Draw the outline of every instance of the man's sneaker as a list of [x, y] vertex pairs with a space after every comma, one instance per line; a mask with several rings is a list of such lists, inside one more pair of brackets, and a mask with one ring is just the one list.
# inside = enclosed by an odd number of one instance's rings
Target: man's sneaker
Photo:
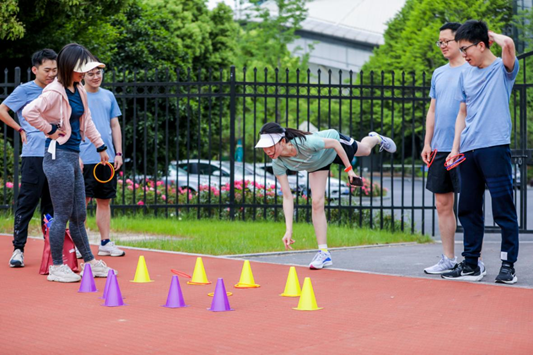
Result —
[[480, 269], [482, 275], [485, 276], [487, 274], [486, 269], [484, 263], [480, 260], [478, 260], [478, 265]]
[[80, 252], [76, 246], [75, 249], [77, 259], [82, 259], [83, 257], [81, 253]]
[[66, 282], [64, 283], [71, 282], [77, 282], [81, 280], [81, 277], [73, 272], [66, 264], [63, 264], [59, 266], [54, 265], [49, 267], [49, 274], [46, 279], [49, 281]]
[[515, 270], [512, 264], [505, 262], [503, 262], [498, 275], [495, 280], [496, 283], [499, 283], [512, 284], [516, 283], [518, 279], [515, 273]]
[[24, 267], [24, 256], [23, 252], [19, 249], [15, 249], [9, 261], [9, 266], [13, 268], [14, 267]]
[[451, 271], [447, 273], [442, 274], [441, 277], [445, 279], [456, 280], [475, 281], [479, 281], [484, 277], [478, 265], [477, 264], [474, 270], [469, 264], [468, 265], [464, 259], [460, 264], [457, 264], [455, 268]]
[[125, 252], [117, 247], [116, 246], [114, 242], [110, 241], [104, 246], [100, 245], [98, 255], [101, 256], [108, 256], [117, 257], [124, 256]]
[[309, 266], [310, 269], [321, 269], [326, 266], [330, 266], [333, 264], [332, 261], [331, 256], [329, 252], [319, 251], [314, 257], [312, 261]]
[[[94, 277], [99, 277], [106, 278], [108, 274], [109, 270], [113, 270], [116, 276], [119, 272], [107, 266], [105, 262], [101, 260], [99, 260], [93, 265], [91, 265], [91, 269]], [[86, 263], [82, 263], [84, 264], [81, 264], [81, 270], [80, 275], [83, 276], [83, 274]]]
[[436, 275], [441, 274], [452, 271], [452, 270], [455, 266], [457, 263], [457, 256], [453, 259], [451, 259], [447, 258], [443, 253], [440, 260], [437, 264], [436, 264], [432, 266], [425, 269], [423, 270], [427, 274], [432, 274]]
[[370, 132], [369, 135], [370, 137], [377, 136], [381, 139], [380, 146], [380, 151], [384, 150], [390, 153], [392, 153], [396, 152], [397, 148], [395, 143], [392, 139], [385, 136], [381, 135], [376, 132]]

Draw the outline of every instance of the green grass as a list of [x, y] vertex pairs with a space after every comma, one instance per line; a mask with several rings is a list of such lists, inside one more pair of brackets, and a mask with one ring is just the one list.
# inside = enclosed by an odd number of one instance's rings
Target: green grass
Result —
[[[145, 248], [217, 255], [224, 255], [269, 252], [285, 250], [281, 240], [285, 231], [285, 223], [263, 222], [252, 222], [208, 220], [184, 220], [157, 218], [120, 217], [112, 218], [111, 226], [115, 241], [121, 245]], [[430, 242], [431, 238], [423, 235], [398, 232], [393, 233], [376, 229], [364, 229], [330, 225], [328, 229], [328, 247], [337, 247], [408, 242], [417, 242], [421, 243]], [[294, 250], [316, 249], [316, 240], [313, 225], [304, 223], [296, 223], [294, 227], [293, 239], [297, 242], [293, 245]], [[0, 232], [12, 234], [13, 218], [0, 218]], [[37, 218], [33, 218], [30, 228], [30, 234], [39, 235], [39, 226]], [[92, 230], [97, 230], [95, 217], [88, 217], [87, 226]], [[143, 236], [142, 240], [123, 240], [125, 234]]]

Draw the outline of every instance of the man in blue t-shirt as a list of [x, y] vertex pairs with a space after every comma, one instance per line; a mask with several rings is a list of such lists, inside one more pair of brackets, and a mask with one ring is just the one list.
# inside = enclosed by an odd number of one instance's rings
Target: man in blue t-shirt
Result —
[[[490, 191], [495, 222], [500, 226], [502, 235], [501, 252], [502, 265], [495, 282], [510, 284], [517, 282], [514, 265], [517, 260], [519, 245], [517, 216], [513, 198], [513, 190], [510, 148], [511, 124], [509, 101], [513, 85], [519, 69], [519, 65], [513, 40], [506, 36], [489, 31], [485, 23], [481, 21], [469, 20], [457, 30], [455, 37], [461, 52], [470, 66], [461, 73], [456, 98], [461, 101], [459, 113], [456, 122], [454, 142], [450, 156], [451, 161], [455, 161], [457, 154], [462, 153], [466, 159], [461, 165], [461, 195], [459, 203], [459, 218], [464, 230], [464, 260], [452, 271], [441, 276], [447, 279], [478, 281], [484, 278], [477, 261], [481, 253], [484, 231], [483, 199], [486, 185]], [[502, 48], [502, 57], [498, 58], [488, 49], [493, 42]]]
[[[103, 69], [96, 68], [86, 73], [84, 86], [87, 92], [89, 108], [95, 125], [108, 149], [110, 159], [110, 163], [114, 164], [114, 168], [118, 172], [122, 165], [122, 138], [121, 129], [118, 117], [122, 114], [113, 93], [100, 87], [102, 83]], [[126, 253], [109, 240], [111, 211], [110, 206], [111, 199], [116, 197], [117, 179], [116, 173], [111, 181], [102, 184], [96, 180], [94, 175], [95, 167], [101, 160], [94, 146], [90, 141], [86, 140], [80, 147], [81, 151], [80, 158], [82, 162], [85, 184], [86, 199], [87, 204], [92, 198], [96, 199], [96, 219], [101, 238], [98, 255], [103, 256], [122, 256]], [[108, 168], [101, 165], [96, 167], [96, 173], [100, 180], [106, 180], [110, 177], [104, 175], [110, 172]]]
[[[32, 71], [35, 76], [35, 80], [18, 86], [0, 105], [0, 120], [18, 132], [23, 143], [21, 158], [21, 183], [17, 200], [17, 206], [14, 218], [14, 238], [13, 242], [14, 250], [9, 262], [9, 267], [24, 267], [24, 249], [27, 239], [29, 223], [40, 200], [41, 204], [41, 223], [43, 223], [44, 215], [48, 214], [53, 215], [53, 208], [50, 197], [48, 185], [42, 166], [45, 149], [45, 135], [29, 124], [22, 115], [23, 108], [41, 94], [44, 88], [53, 81], [57, 74], [56, 53], [50, 49], [44, 49], [32, 54]], [[18, 114], [18, 123], [10, 116], [9, 109]]]
[[429, 166], [426, 188], [435, 194], [440, 234], [442, 242], [443, 252], [438, 263], [430, 267], [423, 269], [425, 273], [438, 275], [452, 270], [457, 263], [454, 248], [454, 243], [456, 227], [456, 219], [453, 208], [454, 204], [454, 194], [460, 192], [460, 178], [458, 169], [447, 170], [444, 166], [445, 161], [452, 149], [456, 119], [459, 109], [460, 101], [456, 100], [455, 96], [459, 83], [459, 75], [467, 65], [465, 60], [462, 56], [455, 38], [455, 33], [461, 25], [460, 23], [446, 23], [440, 29], [439, 39], [436, 43], [449, 63], [436, 69], [432, 75], [430, 95], [431, 100], [426, 119], [426, 131], [424, 148], [421, 155], [423, 162]]

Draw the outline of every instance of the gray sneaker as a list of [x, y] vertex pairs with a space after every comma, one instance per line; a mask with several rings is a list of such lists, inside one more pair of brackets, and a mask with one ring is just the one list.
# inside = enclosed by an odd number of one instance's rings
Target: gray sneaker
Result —
[[104, 246], [100, 245], [98, 255], [101, 256], [108, 256], [117, 257], [124, 256], [125, 252], [117, 247], [116, 246], [114, 242], [110, 241]]
[[380, 146], [380, 152], [384, 150], [390, 153], [392, 153], [396, 152], [397, 148], [395, 143], [391, 138], [381, 135], [376, 132], [370, 132], [369, 135], [370, 137], [377, 136], [381, 139]]
[[[117, 274], [118, 276], [118, 271], [108, 267], [104, 261], [100, 260], [98, 260], [95, 264], [91, 265], [91, 269], [93, 274], [93, 277], [99, 277], [106, 278], [108, 274], [109, 270], [113, 270], [116, 276]], [[81, 264], [81, 270], [80, 275], [83, 276], [84, 268], [86, 263], [82, 263], [84, 264]]]
[[454, 268], [457, 263], [457, 258], [456, 256], [453, 260], [448, 258], [443, 254], [442, 253], [440, 261], [436, 264], [432, 266], [425, 269], [424, 270], [425, 274], [430, 274], [439, 275], [450, 271]]
[[480, 260], [478, 260], [478, 265], [480, 269], [482, 275], [485, 276], [487, 273], [484, 263]]
[[24, 256], [23, 252], [19, 249], [15, 249], [9, 261], [9, 266], [13, 268], [14, 267], [24, 267]]
[[58, 266], [53, 266], [55, 265], [49, 267], [49, 274], [47, 278], [48, 281], [53, 281], [69, 283], [70, 282], [77, 282], [81, 280], [81, 276], [76, 274], [65, 264]]
[[319, 251], [315, 256], [309, 266], [310, 269], [321, 269], [326, 266], [330, 266], [333, 264], [332, 261], [331, 256], [329, 252]]

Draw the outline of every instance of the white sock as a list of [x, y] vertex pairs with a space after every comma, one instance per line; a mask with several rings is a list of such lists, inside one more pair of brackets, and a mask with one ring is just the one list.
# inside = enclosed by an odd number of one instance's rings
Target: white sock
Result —
[[327, 244], [319, 244], [318, 247], [318, 249], [322, 250], [320, 251], [328, 252], [328, 249]]

